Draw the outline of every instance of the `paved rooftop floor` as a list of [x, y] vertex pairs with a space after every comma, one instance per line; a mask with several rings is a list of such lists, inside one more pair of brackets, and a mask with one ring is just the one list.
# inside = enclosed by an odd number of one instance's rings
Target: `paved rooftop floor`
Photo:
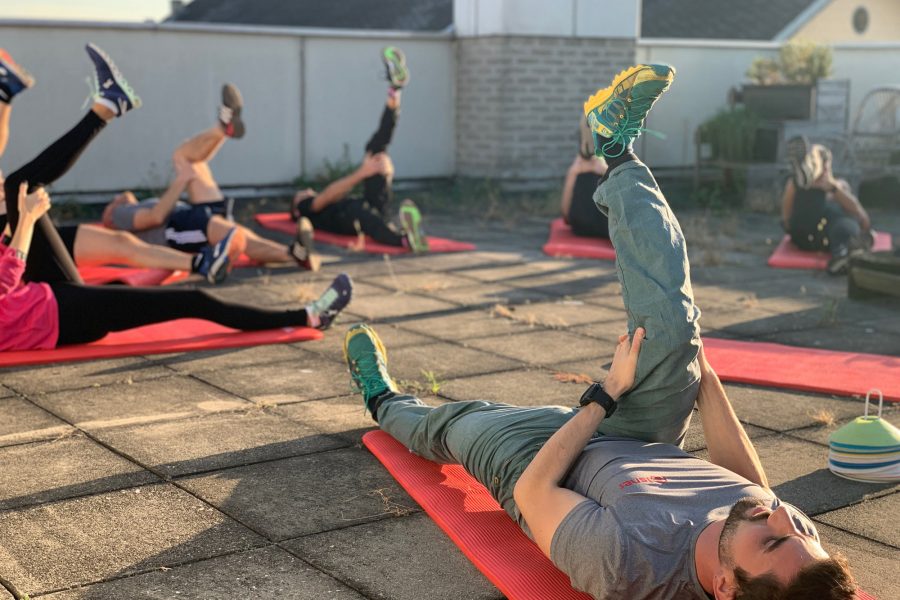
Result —
[[[33, 597], [57, 600], [126, 598], [497, 599], [501, 594], [480, 574], [360, 444], [360, 437], [374, 425], [351, 390], [339, 347], [348, 324], [363, 320], [374, 323], [389, 349], [391, 373], [432, 404], [481, 398], [525, 405], [575, 403], [584, 385], [561, 382], [558, 373], [601, 377], [625, 320], [613, 263], [548, 258], [540, 253], [548, 225], [536, 220], [484, 224], [437, 217], [429, 222], [431, 232], [477, 242], [477, 252], [387, 259], [333, 252], [321, 273], [312, 275], [291, 269], [243, 269], [216, 292], [226, 298], [286, 307], [319, 292], [340, 269], [353, 275], [356, 285], [354, 301], [323, 341], [200, 353], [139, 357], [0, 371], [0, 575]], [[780, 233], [769, 217], [681, 215], [691, 250], [695, 291], [706, 335], [900, 355], [900, 309], [895, 302], [848, 302], [844, 280], [819, 273], [769, 270], [764, 263]], [[828, 433], [862, 412], [862, 401], [729, 384], [727, 390], [759, 451], [776, 493], [812, 515], [828, 548], [847, 554], [863, 587], [885, 600], [900, 597], [900, 497], [898, 487], [857, 483], [835, 477], [825, 469]], [[686, 445], [702, 456], [705, 444], [696, 418]], [[900, 218], [884, 216], [885, 228], [900, 236]], [[900, 413], [892, 406], [887, 418], [900, 425]]]

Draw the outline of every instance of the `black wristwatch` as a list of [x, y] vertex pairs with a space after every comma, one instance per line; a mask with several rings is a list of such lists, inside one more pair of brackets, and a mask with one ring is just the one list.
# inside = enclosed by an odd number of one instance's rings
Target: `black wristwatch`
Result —
[[615, 411], [617, 407], [617, 403], [603, 388], [602, 384], [598, 382], [593, 382], [583, 394], [578, 404], [583, 407], [593, 402], [598, 404], [605, 409], [605, 418], [609, 418]]

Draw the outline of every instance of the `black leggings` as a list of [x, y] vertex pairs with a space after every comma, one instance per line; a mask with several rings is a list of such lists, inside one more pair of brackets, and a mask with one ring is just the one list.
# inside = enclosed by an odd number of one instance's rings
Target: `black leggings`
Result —
[[261, 309], [222, 301], [201, 290], [153, 288], [133, 288], [113, 286], [83, 286], [67, 282], [58, 282], [49, 284], [58, 304], [59, 326], [58, 346], [91, 342], [102, 338], [109, 333], [181, 318], [195, 318], [207, 320], [239, 330], [260, 330], [308, 325], [306, 309], [279, 311]]
[[829, 252], [835, 255], [847, 250], [855, 238], [860, 237], [861, 229], [859, 223], [834, 202], [825, 200], [823, 191], [817, 190], [801, 190], [796, 196], [793, 212], [790, 219], [789, 232], [792, 242], [801, 250]]
[[594, 201], [593, 196], [600, 181], [600, 176], [593, 173], [582, 173], [577, 176], [574, 184], [570, 207], [566, 220], [572, 229], [573, 233], [579, 236], [609, 239], [608, 218], [600, 210]]
[[[8, 176], [4, 184], [8, 218], [11, 229], [14, 233], [19, 221], [18, 206], [18, 189], [21, 182], [28, 182], [29, 192], [53, 183], [69, 170], [96, 135], [104, 128], [106, 122], [90, 110], [87, 115], [73, 128], [49, 146], [34, 159]], [[34, 233], [23, 278], [27, 281], [58, 282], [74, 280], [67, 265], [74, 265], [71, 256], [60, 258], [56, 253], [51, 244], [47, 229], [53, 226], [46, 214], [42, 219], [42, 226], [36, 227]], [[53, 230], [49, 234], [58, 238], [58, 234]]]
[[[381, 244], [399, 247], [404, 246], [404, 237], [388, 225], [385, 219], [385, 213], [392, 201], [393, 195], [390, 183], [384, 175], [376, 175], [363, 180], [363, 198], [346, 198], [334, 203], [317, 212], [312, 211], [312, 198], [302, 201], [298, 207], [298, 213], [309, 218], [315, 228], [344, 235], [357, 235], [357, 228]], [[378, 128], [366, 145], [365, 151], [374, 154], [385, 151], [391, 141], [398, 117], [398, 111], [385, 106]]]

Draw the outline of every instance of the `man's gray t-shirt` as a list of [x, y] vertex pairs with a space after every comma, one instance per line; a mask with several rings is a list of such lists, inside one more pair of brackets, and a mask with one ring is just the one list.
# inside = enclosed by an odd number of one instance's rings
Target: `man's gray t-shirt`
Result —
[[137, 237], [149, 244], [166, 246], [168, 244], [165, 232], [166, 228], [165, 225], [141, 230], [135, 230], [134, 224], [135, 216], [140, 210], [151, 209], [159, 202], [159, 198], [149, 198], [134, 204], [122, 204], [115, 207], [112, 212], [111, 219], [114, 228], [119, 230], [131, 232]]
[[[565, 482], [565, 487], [590, 498], [577, 506], [564, 518], [554, 535], [551, 546], [551, 560], [569, 576], [574, 587], [599, 599], [660, 600], [667, 599], [708, 598], [695, 575], [694, 557], [696, 539], [706, 525], [726, 517], [736, 501], [750, 497], [759, 498], [772, 509], [782, 504], [771, 492], [727, 470], [695, 457], [670, 444], [650, 444], [630, 439], [605, 437], [593, 440], [578, 459]], [[817, 537], [815, 526], [795, 508], [788, 506], [800, 528]]]

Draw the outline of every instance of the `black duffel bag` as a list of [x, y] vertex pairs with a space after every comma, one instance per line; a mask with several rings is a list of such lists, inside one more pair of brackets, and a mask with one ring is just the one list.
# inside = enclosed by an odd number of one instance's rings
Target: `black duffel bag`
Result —
[[900, 249], [892, 251], [863, 253], [851, 257], [849, 265], [848, 278], [848, 296], [852, 299], [863, 299], [884, 296], [894, 296], [900, 298]]

